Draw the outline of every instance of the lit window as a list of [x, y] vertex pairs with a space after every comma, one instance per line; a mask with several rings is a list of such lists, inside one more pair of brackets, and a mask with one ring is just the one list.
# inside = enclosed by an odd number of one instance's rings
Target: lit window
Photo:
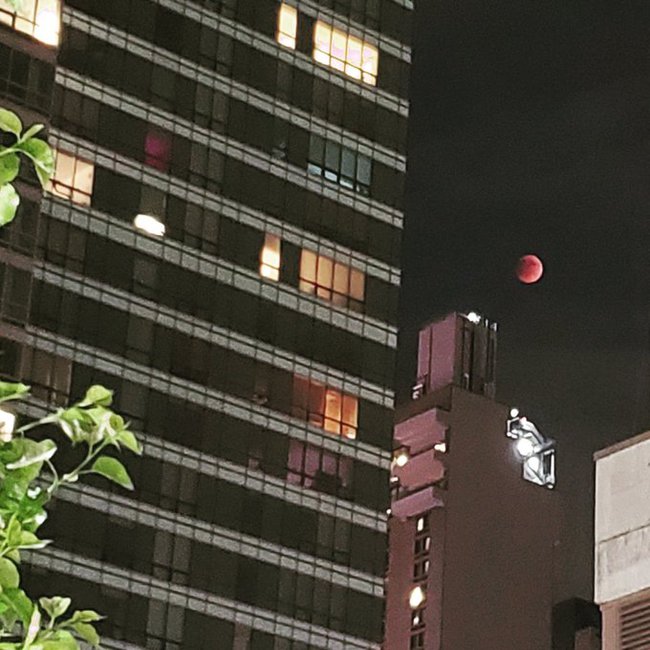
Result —
[[274, 281], [278, 281], [280, 274], [281, 252], [281, 241], [278, 236], [266, 233], [265, 240], [260, 256], [260, 266], [259, 271], [261, 276]]
[[167, 133], [151, 127], [147, 133], [145, 139], [145, 164], [163, 172], [169, 171], [172, 145], [171, 136]]
[[417, 519], [417, 532], [422, 532], [426, 529], [427, 521], [425, 517], [421, 517]]
[[153, 236], [161, 237], [164, 236], [166, 229], [164, 224], [157, 217], [147, 214], [138, 214], [134, 220], [134, 225], [137, 229]]
[[429, 536], [420, 537], [416, 538], [414, 545], [414, 552], [415, 556], [419, 556], [424, 554], [428, 552], [430, 548], [430, 542], [431, 540]]
[[55, 170], [52, 179], [48, 185], [46, 190], [55, 195], [69, 200], [80, 205], [90, 205], [92, 193], [94, 176], [94, 165], [90, 162], [78, 158], [72, 154], [61, 151], [54, 151], [55, 159]]
[[7, 0], [0, 0], [0, 22], [11, 26], [18, 31], [28, 34], [48, 45], [57, 45], [59, 41], [60, 29], [60, 0], [21, 0], [21, 8], [17, 13]]
[[337, 390], [299, 376], [295, 376], [294, 381], [292, 412], [294, 416], [307, 421], [329, 432], [349, 438], [356, 438], [358, 426], [358, 399]]
[[412, 609], [419, 609], [423, 604], [426, 598], [426, 594], [421, 586], [417, 586], [412, 589], [409, 595], [409, 603]]
[[278, 16], [278, 24], [276, 37], [278, 43], [292, 49], [296, 48], [296, 42], [298, 15], [296, 8], [286, 4], [281, 4]]
[[413, 610], [411, 618], [411, 624], [412, 628], [416, 628], [420, 627], [424, 625], [424, 608]]
[[355, 79], [360, 80], [371, 85], [376, 85], [378, 68], [378, 51], [376, 47], [329, 25], [321, 21], [317, 21], [314, 30], [314, 50], [313, 55], [315, 60], [334, 69], [338, 70]]
[[347, 307], [359, 311], [364, 300], [365, 288], [365, 277], [363, 272], [331, 259], [304, 249], [301, 254], [299, 287], [301, 291], [311, 294], [340, 306]]
[[329, 181], [334, 182], [344, 187], [368, 196], [370, 192], [372, 169], [372, 162], [370, 158], [331, 141], [324, 140], [321, 136], [311, 136], [310, 141], [308, 169], [308, 173], [322, 177]]
[[421, 580], [425, 579], [428, 575], [429, 568], [430, 564], [429, 560], [423, 560], [415, 562], [414, 567], [414, 571], [413, 576], [414, 580]]

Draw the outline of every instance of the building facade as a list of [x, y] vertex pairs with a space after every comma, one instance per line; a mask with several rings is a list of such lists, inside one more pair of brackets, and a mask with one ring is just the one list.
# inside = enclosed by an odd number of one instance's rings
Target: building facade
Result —
[[637, 650], [650, 647], [650, 509], [647, 504], [650, 488], [650, 432], [646, 432], [595, 453], [596, 476], [595, 501], [595, 600], [601, 607], [603, 626], [603, 650]]
[[[115, 390], [116, 406], [146, 443], [143, 458], [126, 460], [137, 489], [129, 495], [98, 482], [64, 491], [47, 526], [55, 544], [33, 558], [28, 587], [37, 592], [70, 594], [77, 604], [104, 612], [105, 647], [129, 649], [348, 650], [379, 648], [383, 634], [384, 585], [394, 397], [393, 384], [408, 107], [411, 0], [75, 0], [22, 0], [35, 11], [30, 34], [5, 0], [0, 0], [0, 45], [31, 56], [27, 66], [46, 66], [42, 84], [30, 72], [3, 69], [2, 101], [19, 109], [26, 122], [42, 120], [33, 108], [52, 115], [48, 137], [57, 154], [54, 181], [30, 221], [24, 211], [4, 233], [0, 374], [32, 384], [34, 397], [23, 417], [39, 416], [47, 406], [77, 399], [89, 384], [101, 383]], [[45, 8], [62, 21], [60, 34], [40, 43], [37, 17]], [[12, 83], [24, 94], [36, 83], [39, 103], [12, 100]], [[31, 249], [13, 250], [23, 231], [32, 237]]]
[[495, 400], [496, 325], [473, 313], [467, 315], [453, 314], [420, 330], [417, 375], [412, 401], [397, 410], [395, 432], [387, 584], [387, 613], [385, 650], [493, 650], [497, 648], [551, 649], [554, 563], [557, 540], [554, 441], [545, 438], [529, 420]]

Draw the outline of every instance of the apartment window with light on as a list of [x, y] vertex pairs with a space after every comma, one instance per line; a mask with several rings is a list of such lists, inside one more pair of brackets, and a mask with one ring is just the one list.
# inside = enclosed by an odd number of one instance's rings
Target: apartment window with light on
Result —
[[259, 271], [261, 276], [269, 280], [278, 281], [280, 275], [281, 253], [281, 241], [279, 237], [275, 235], [266, 233], [265, 240], [260, 255], [260, 266]]
[[301, 291], [315, 295], [336, 305], [350, 308], [357, 311], [361, 311], [365, 293], [365, 276], [363, 272], [324, 256], [319, 255], [311, 251], [303, 250], [301, 254], [299, 286]]
[[60, 0], [21, 0], [20, 10], [16, 11], [8, 0], [0, 0], [0, 22], [9, 25], [18, 31], [32, 36], [43, 43], [54, 46], [59, 43], [60, 29]]
[[69, 200], [80, 205], [90, 205], [92, 193], [94, 176], [94, 167], [93, 163], [83, 160], [72, 154], [60, 151], [54, 151], [55, 161], [55, 168], [53, 176], [46, 190], [55, 195]]
[[336, 183], [344, 187], [368, 196], [370, 192], [372, 169], [372, 163], [370, 158], [341, 145], [318, 136], [311, 136], [309, 151], [308, 173], [322, 177], [329, 181]]
[[340, 391], [300, 376], [294, 376], [292, 414], [295, 416], [327, 431], [351, 439], [356, 438], [358, 426], [358, 401], [356, 397], [344, 394]]
[[317, 21], [314, 30], [314, 49], [313, 56], [316, 61], [342, 72], [348, 76], [374, 86], [377, 82], [378, 64], [378, 49], [374, 46], [327, 24], [322, 21]]
[[292, 6], [282, 3], [278, 13], [278, 21], [276, 37], [278, 43], [292, 49], [296, 48], [297, 25], [298, 21], [298, 13], [296, 8]]

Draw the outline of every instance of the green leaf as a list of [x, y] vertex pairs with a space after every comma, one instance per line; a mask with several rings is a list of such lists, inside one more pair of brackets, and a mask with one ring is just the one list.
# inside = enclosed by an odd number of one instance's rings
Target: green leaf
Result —
[[20, 578], [18, 570], [14, 563], [10, 560], [6, 558], [0, 558], [0, 587], [5, 588], [17, 588], [20, 582]]
[[66, 597], [60, 597], [57, 596], [49, 598], [45, 597], [40, 598], [39, 602], [44, 611], [49, 615], [51, 619], [55, 619], [63, 615], [69, 608], [71, 604], [71, 599]]
[[94, 647], [98, 647], [100, 642], [100, 638], [97, 632], [93, 626], [87, 623], [78, 622], [78, 623], [73, 624], [73, 628], [80, 637], [85, 641], [90, 644]]
[[5, 588], [0, 593], [0, 600], [7, 604], [14, 611], [25, 626], [29, 625], [34, 607], [33, 603], [22, 590], [15, 588]]
[[39, 642], [39, 644], [43, 650], [79, 650], [79, 645], [72, 635], [68, 631], [62, 630], [58, 630], [49, 637], [47, 641]]
[[32, 139], [19, 143], [16, 146], [26, 155], [32, 159], [37, 175], [42, 186], [45, 187], [50, 180], [54, 172], [54, 158], [52, 150], [46, 142], [40, 139]]
[[134, 453], [138, 455], [142, 455], [142, 444], [138, 441], [133, 433], [127, 430], [123, 430], [118, 433], [116, 439], [121, 445]]
[[100, 385], [92, 385], [86, 392], [84, 399], [80, 402], [79, 406], [86, 406], [95, 405], [107, 407], [111, 405], [113, 397], [113, 391], [110, 390]]
[[8, 183], [0, 186], [0, 227], [10, 222], [14, 219], [18, 206], [20, 202], [20, 198], [14, 187]]
[[70, 623], [75, 623], [79, 622], [86, 623], [91, 623], [100, 621], [106, 618], [93, 610], [79, 610], [74, 612], [72, 616], [69, 620]]
[[0, 108], [0, 131], [12, 133], [18, 137], [19, 137], [22, 131], [23, 127], [21, 120], [15, 113], [6, 109]]
[[19, 399], [29, 392], [30, 387], [21, 383], [16, 383], [0, 382], [0, 402], [16, 399]]
[[47, 439], [40, 442], [34, 443], [22, 457], [17, 461], [9, 464], [5, 467], [10, 470], [20, 469], [26, 467], [49, 460], [56, 452], [58, 446], [51, 440]]
[[44, 540], [39, 538], [32, 532], [23, 530], [21, 534], [20, 543], [20, 549], [29, 550], [35, 550], [44, 548], [50, 544], [51, 544], [51, 540]]
[[0, 185], [13, 181], [18, 175], [20, 168], [20, 160], [17, 154], [12, 153], [0, 157]]
[[127, 489], [132, 490], [134, 486], [130, 477], [126, 469], [122, 463], [116, 459], [108, 456], [101, 456], [95, 461], [90, 470], [92, 472], [103, 476]]
[[27, 141], [33, 137], [44, 129], [44, 124], [34, 124], [25, 131], [22, 135], [20, 139], [21, 142]]
[[32, 614], [27, 630], [27, 634], [24, 643], [24, 648], [30, 648], [30, 647], [36, 638], [41, 628], [41, 615], [38, 607], [34, 606]]

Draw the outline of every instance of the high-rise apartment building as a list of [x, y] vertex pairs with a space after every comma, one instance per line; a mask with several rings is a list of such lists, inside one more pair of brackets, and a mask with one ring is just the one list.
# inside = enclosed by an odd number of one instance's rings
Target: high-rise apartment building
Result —
[[385, 650], [483, 650], [510, 649], [545, 650], [551, 649], [554, 564], [558, 533], [555, 486], [555, 450], [553, 441], [544, 437], [530, 420], [495, 400], [496, 325], [473, 313], [466, 315], [454, 314], [424, 327], [419, 333], [418, 372], [412, 401], [397, 410], [391, 504]]
[[[410, 0], [70, 0], [23, 0], [23, 10], [62, 15], [49, 138], [57, 153], [55, 175], [37, 221], [22, 214], [3, 235], [7, 242], [25, 231], [37, 237], [31, 250], [4, 249], [1, 376], [21, 379], [35, 387], [29, 416], [80, 396], [88, 385], [99, 382], [116, 390], [116, 406], [144, 437], [144, 457], [127, 461], [137, 489], [130, 495], [99, 482], [64, 492], [48, 525], [55, 544], [33, 558], [29, 585], [36, 591], [71, 594], [79, 604], [105, 612], [105, 647], [202, 650], [362, 650], [380, 647], [383, 631], [386, 516], [392, 443], [393, 381], [408, 100]], [[0, 57], [1, 99], [35, 92], [47, 111], [58, 31], [43, 44], [37, 16], [25, 34], [23, 18], [0, 0], [0, 43], [32, 58]], [[18, 318], [8, 311], [7, 296], [25, 296]], [[40, 120], [25, 101], [15, 101], [27, 122]], [[26, 293], [14, 288], [21, 277], [32, 289]]]
[[603, 626], [603, 650], [642, 650], [650, 647], [650, 432], [646, 432], [595, 453], [595, 600], [601, 607]]

